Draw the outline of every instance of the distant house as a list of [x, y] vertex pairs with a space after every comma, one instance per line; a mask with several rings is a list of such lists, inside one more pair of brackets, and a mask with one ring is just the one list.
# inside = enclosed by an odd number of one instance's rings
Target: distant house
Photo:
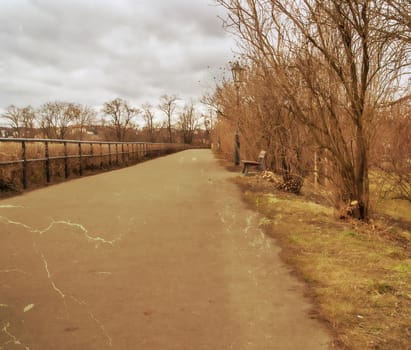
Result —
[[83, 126], [76, 124], [78, 125], [73, 125], [69, 127], [69, 132], [68, 134], [75, 138], [84, 137], [87, 139], [93, 139], [97, 135], [96, 132], [92, 126]]
[[13, 132], [13, 130], [9, 128], [5, 127], [0, 127], [0, 137], [5, 138], [14, 137]]

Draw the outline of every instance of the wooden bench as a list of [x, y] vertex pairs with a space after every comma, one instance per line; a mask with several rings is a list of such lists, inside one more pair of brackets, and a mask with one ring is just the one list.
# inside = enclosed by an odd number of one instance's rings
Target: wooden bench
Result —
[[266, 151], [262, 150], [261, 150], [257, 161], [249, 160], [242, 160], [243, 166], [242, 174], [247, 175], [250, 167], [257, 167], [259, 171], [260, 169], [261, 171], [265, 170], [265, 161]]

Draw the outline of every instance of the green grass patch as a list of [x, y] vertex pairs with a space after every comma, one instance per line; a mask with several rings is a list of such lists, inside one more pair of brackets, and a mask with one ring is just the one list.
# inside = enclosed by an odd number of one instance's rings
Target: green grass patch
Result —
[[411, 277], [411, 259], [406, 260], [408, 261], [404, 261], [399, 264], [392, 267], [392, 270], [398, 272], [406, 274], [410, 277]]
[[[269, 235], [273, 236], [282, 248], [283, 259], [289, 264], [308, 285], [320, 315], [333, 330], [335, 337], [335, 348], [360, 350], [371, 349], [409, 349], [411, 340], [411, 232], [401, 227], [385, 226], [380, 223], [367, 225], [355, 221], [343, 222], [335, 218], [331, 207], [309, 201], [306, 197], [264, 190], [246, 185], [250, 179], [242, 178], [235, 181], [243, 188], [246, 201], [265, 216], [264, 227]], [[404, 210], [396, 208], [392, 209], [398, 218], [411, 220], [405, 204]], [[391, 211], [387, 208], [385, 214]]]
[[407, 200], [401, 199], [390, 199], [386, 200], [380, 200], [376, 205], [375, 210], [380, 213], [390, 216], [397, 219], [407, 220], [411, 221], [411, 202]]

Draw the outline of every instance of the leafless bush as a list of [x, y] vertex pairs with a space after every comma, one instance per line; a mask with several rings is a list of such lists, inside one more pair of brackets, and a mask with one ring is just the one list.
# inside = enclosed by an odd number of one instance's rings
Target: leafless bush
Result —
[[[316, 0], [270, 0], [217, 0], [229, 11], [225, 26], [239, 38], [239, 45], [250, 76], [244, 89], [240, 127], [244, 139], [259, 147], [263, 144], [272, 147], [273, 164], [287, 175], [303, 172], [309, 158], [305, 155], [321, 150], [328, 160], [324, 175], [333, 181], [336, 196], [347, 203], [358, 202], [358, 219], [367, 219], [369, 206], [369, 167], [372, 138], [376, 126], [375, 119], [377, 109], [398, 94], [402, 76], [411, 63], [407, 53], [409, 48], [402, 35], [392, 35], [401, 25], [394, 25], [386, 31], [387, 19], [380, 9], [386, 8], [383, 1], [342, 2], [337, 0], [324, 1]], [[216, 90], [216, 104], [221, 116], [232, 123], [234, 118], [233, 95], [234, 87], [226, 82]], [[250, 133], [253, 125], [259, 131], [254, 137]]]
[[379, 127], [376, 134], [376, 139], [372, 155], [373, 166], [376, 171], [376, 180], [380, 194], [387, 197], [405, 199], [411, 201], [411, 103], [411, 98], [399, 101], [381, 111], [378, 119], [379, 123]]

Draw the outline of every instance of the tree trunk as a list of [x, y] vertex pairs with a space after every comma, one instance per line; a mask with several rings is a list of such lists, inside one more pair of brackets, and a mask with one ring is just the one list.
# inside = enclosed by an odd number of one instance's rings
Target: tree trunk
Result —
[[355, 172], [356, 170], [355, 179], [354, 200], [358, 201], [359, 216], [358, 219], [363, 220], [367, 220], [369, 213], [369, 189], [368, 166], [368, 148], [364, 137], [362, 128], [358, 126], [357, 133], [357, 148], [356, 165]]

